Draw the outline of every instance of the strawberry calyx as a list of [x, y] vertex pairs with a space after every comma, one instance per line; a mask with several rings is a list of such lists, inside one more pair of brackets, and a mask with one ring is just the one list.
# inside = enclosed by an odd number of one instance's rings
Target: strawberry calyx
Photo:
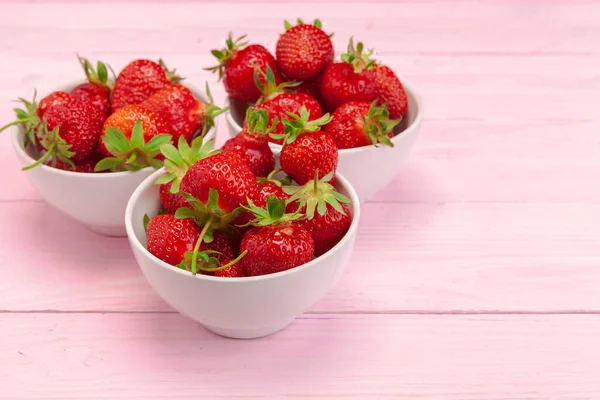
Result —
[[318, 177], [318, 168], [315, 173], [315, 178], [302, 186], [287, 186], [283, 187], [284, 192], [292, 197], [286, 200], [286, 205], [296, 202], [299, 210], [304, 210], [307, 219], [312, 220], [315, 215], [315, 209], [321, 217], [327, 213], [327, 204], [331, 205], [335, 210], [345, 215], [342, 205], [339, 203], [351, 203], [351, 200], [339, 192], [329, 183], [333, 177], [333, 172], [331, 172], [320, 179]]
[[394, 145], [391, 141], [388, 135], [400, 122], [401, 118], [394, 120], [389, 119], [389, 113], [387, 107], [387, 103], [382, 104], [381, 106], [377, 106], [377, 99], [371, 103], [367, 115], [363, 117], [364, 119], [364, 131], [375, 146], [376, 146], [380, 143], [390, 147], [394, 147]]
[[355, 48], [353, 38], [350, 38], [347, 50], [347, 53], [341, 54], [341, 60], [353, 66], [355, 73], [360, 73], [365, 70], [373, 67], [376, 63], [376, 61], [370, 58], [373, 53], [372, 49], [365, 51], [363, 43], [359, 42]]
[[59, 126], [55, 127], [53, 130], [49, 131], [46, 122], [44, 122], [38, 134], [38, 138], [42, 146], [45, 150], [45, 153], [37, 161], [30, 165], [23, 168], [24, 171], [29, 170], [39, 165], [44, 163], [49, 159], [51, 159], [51, 165], [56, 167], [57, 159], [75, 169], [75, 165], [71, 159], [75, 153], [70, 150], [71, 146], [59, 135]]
[[37, 115], [37, 104], [36, 99], [37, 93], [35, 90], [32, 102], [28, 101], [23, 98], [18, 98], [19, 102], [23, 103], [24, 108], [13, 108], [17, 118], [16, 120], [0, 127], [0, 132], [1, 132], [12, 126], [23, 124], [25, 129], [24, 142], [24, 146], [26, 146], [30, 143], [35, 143], [36, 131], [40, 129], [41, 123], [40, 119]]
[[256, 218], [245, 225], [260, 226], [266, 226], [285, 223], [304, 218], [305, 214], [297, 212], [291, 213], [286, 213], [286, 204], [285, 200], [281, 200], [274, 196], [268, 196], [266, 202], [266, 207], [264, 208], [258, 207], [252, 200], [248, 198], [248, 206], [243, 206], [244, 209], [252, 213]]
[[178, 142], [177, 148], [171, 143], [165, 143], [160, 146], [160, 151], [164, 158], [163, 164], [167, 174], [161, 176], [154, 182], [157, 184], [164, 184], [172, 182], [170, 192], [176, 194], [179, 190], [180, 185], [184, 175], [186, 174], [190, 167], [200, 160], [218, 153], [222, 150], [213, 150], [214, 139], [208, 141], [203, 144], [203, 137], [199, 136], [195, 138], [190, 146], [182, 135]]
[[298, 136], [302, 133], [319, 131], [322, 126], [330, 122], [332, 118], [328, 112], [319, 118], [314, 120], [309, 120], [310, 115], [306, 107], [302, 106], [299, 115], [289, 112], [286, 113], [292, 119], [282, 119], [282, 123], [284, 124], [284, 134], [277, 134], [271, 133], [270, 136], [274, 139], [284, 139], [284, 144], [289, 144], [295, 141]]
[[270, 133], [274, 130], [276, 126], [279, 121], [278, 116], [274, 118], [271, 125], [269, 127], [269, 112], [265, 109], [258, 109], [254, 107], [249, 107], [246, 111], [245, 121], [246, 123], [246, 129], [253, 134], [259, 136], [263, 136], [268, 137]]
[[271, 182], [275, 184], [275, 185], [279, 187], [283, 187], [285, 185], [291, 185], [292, 181], [291, 177], [287, 175], [286, 175], [279, 179], [274, 178], [275, 176], [276, 175], [282, 171], [281, 169], [276, 169], [271, 172], [265, 177], [256, 177], [257, 182]]
[[204, 70], [213, 72], [218, 72], [218, 79], [219, 81], [223, 78], [225, 71], [226, 66], [228, 65], [230, 60], [239, 49], [247, 45], [249, 43], [245, 40], [248, 35], [243, 35], [239, 37], [234, 40], [231, 32], [230, 31], [226, 40], [226, 47], [220, 50], [216, 49], [211, 50], [211, 53], [216, 57], [219, 62], [216, 66], [204, 68]]
[[209, 101], [203, 108], [200, 117], [204, 119], [204, 122], [202, 130], [200, 134], [203, 136], [207, 133], [209, 129], [215, 126], [215, 121], [216, 117], [224, 113], [229, 110], [229, 107], [220, 107], [214, 104], [214, 100], [211, 93], [207, 82], [206, 84], [206, 94]]
[[[322, 29], [322, 23], [319, 19], [315, 19], [312, 23], [312, 25], [316, 26], [317, 28]], [[284, 21], [284, 27], [286, 31], [293, 27], [295, 25], [292, 25], [289, 21], [285, 20]], [[303, 20], [299, 18], [297, 20], [297, 25], [301, 25], [305, 24]]]
[[211, 256], [214, 254], [221, 254], [221, 253], [213, 250], [199, 251], [199, 246], [201, 245], [201, 241], [199, 239], [196, 243], [197, 245], [192, 252], [185, 252], [183, 261], [177, 265], [177, 267], [188, 271], [195, 275], [199, 271], [207, 273], [212, 273], [226, 269], [237, 263], [247, 254], [247, 249], [236, 258], [224, 264], [220, 262], [218, 258]]
[[95, 167], [95, 172], [109, 170], [113, 172], [124, 171], [136, 171], [149, 166], [158, 169], [163, 166], [163, 162], [156, 158], [160, 153], [161, 146], [166, 143], [172, 143], [172, 135], [166, 134], [158, 134], [146, 143], [144, 139], [142, 122], [139, 120], [135, 122], [130, 140], [127, 138], [121, 130], [115, 127], [107, 127], [103, 136], [102, 140], [107, 149], [112, 156], [103, 159], [98, 162]]
[[[115, 74], [111, 67], [107, 65], [100, 61], [97, 62], [96, 68], [94, 68], [93, 64], [87, 59], [78, 55], [77, 56], [79, 61], [89, 82], [94, 84], [98, 86], [106, 87], [110, 89], [114, 87]], [[113, 79], [109, 80], [108, 69], [112, 72]]]
[[159, 60], [159, 65], [165, 70], [165, 74], [168, 81], [175, 84], [180, 82], [186, 78], [180, 76], [176, 74], [176, 69], [170, 70], [168, 68], [164, 60], [160, 59]]
[[[291, 92], [291, 89], [303, 84], [301, 81], [294, 81], [282, 82], [277, 86], [274, 73], [268, 64], [264, 72], [257, 66], [254, 67], [254, 83], [261, 93], [261, 97], [257, 100], [256, 104], [260, 104], [279, 95], [279, 94]], [[263, 84], [260, 79], [262, 77], [266, 83]]]

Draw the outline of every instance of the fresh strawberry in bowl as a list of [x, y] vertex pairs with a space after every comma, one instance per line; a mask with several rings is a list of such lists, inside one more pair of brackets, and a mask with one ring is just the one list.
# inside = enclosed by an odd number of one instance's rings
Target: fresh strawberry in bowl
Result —
[[[133, 190], [148, 176], [163, 165], [160, 145], [172, 141], [173, 134], [168, 121], [163, 121], [161, 115], [137, 105], [122, 107], [115, 110], [106, 100], [105, 93], [114, 87], [114, 81], [106, 76], [108, 67], [100, 62], [95, 69], [87, 59], [80, 58], [88, 81], [77, 81], [61, 87], [47, 95], [37, 97], [41, 100], [24, 101], [22, 109], [16, 110], [17, 120], [7, 125], [13, 127], [13, 147], [29, 181], [47, 203], [98, 233], [113, 236], [126, 236], [123, 218], [126, 204]], [[206, 140], [214, 138], [216, 130], [211, 120], [205, 129], [198, 129], [197, 134], [203, 134]], [[190, 88], [200, 103], [210, 104], [208, 97], [194, 88]]]
[[[182, 314], [200, 323], [209, 330], [223, 336], [234, 338], [255, 338], [272, 334], [284, 328], [323, 297], [339, 279], [352, 253], [360, 215], [359, 201], [352, 186], [341, 174], [335, 174], [335, 184], [330, 184], [333, 174], [323, 177], [317, 184], [317, 192], [302, 186], [290, 185], [289, 179], [275, 179], [280, 170], [275, 170], [265, 178], [254, 178], [250, 169], [236, 153], [217, 149], [203, 154], [187, 171], [181, 180], [178, 193], [187, 200], [173, 213], [166, 210], [160, 194], [163, 183], [176, 176], [174, 169], [156, 171], [135, 190], [127, 206], [125, 217], [128, 237], [136, 259], [149, 284], [165, 302]], [[236, 223], [241, 211], [251, 215], [242, 226]], [[324, 211], [318, 200], [323, 198], [329, 208]], [[241, 240], [234, 238], [242, 227]]]

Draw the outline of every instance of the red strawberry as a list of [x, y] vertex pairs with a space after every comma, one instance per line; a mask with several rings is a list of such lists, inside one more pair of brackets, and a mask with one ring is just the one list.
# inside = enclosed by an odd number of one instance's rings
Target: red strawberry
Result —
[[[227, 267], [227, 268], [219, 270], [214, 272], [214, 276], [226, 278], [231, 278], [244, 277], [243, 270], [239, 263]], [[232, 262], [229, 260], [225, 260], [220, 264], [226, 265]]]
[[170, 143], [166, 143], [160, 146], [161, 153], [164, 157], [164, 167], [167, 173], [157, 179], [156, 183], [161, 185], [160, 190], [160, 197], [162, 205], [167, 212], [174, 213], [179, 208], [188, 206], [187, 202], [179, 193], [180, 184], [183, 177], [192, 165], [198, 161], [214, 153], [213, 150], [214, 139], [203, 144], [203, 137], [199, 137], [195, 138], [190, 146], [182, 135], [179, 138], [178, 149]]
[[159, 168], [163, 164], [155, 158], [160, 154], [160, 145], [171, 141], [170, 128], [164, 119], [157, 114], [140, 106], [126, 106], [115, 111], [104, 123], [99, 150], [105, 156], [109, 156], [100, 162], [95, 170], [103, 170], [108, 169], [112, 171], [137, 170], [149, 166]]
[[208, 204], [210, 189], [215, 190], [218, 195], [218, 206], [226, 215], [242, 205], [246, 204], [246, 199], [252, 196], [257, 188], [256, 179], [246, 162], [235, 152], [222, 152], [202, 159], [192, 165], [181, 181], [180, 191], [187, 193], [204, 204]]
[[340, 193], [330, 184], [333, 174], [328, 174], [322, 179], [314, 179], [302, 187], [287, 187], [286, 191], [293, 195], [287, 200], [288, 206], [296, 205], [302, 213], [306, 214], [306, 218], [298, 222], [310, 232], [315, 244], [315, 256], [317, 257], [332, 249], [344, 236], [350, 227], [352, 219], [349, 207], [345, 203], [350, 203], [350, 199]]
[[169, 183], [161, 184], [160, 187], [159, 194], [161, 203], [165, 211], [169, 213], [174, 214], [176, 210], [182, 207], [187, 207], [187, 203], [185, 199], [177, 192], [173, 193], [170, 191], [172, 186], [172, 182], [167, 182]]
[[356, 50], [351, 38], [347, 54], [342, 55], [343, 62], [334, 63], [329, 65], [325, 70], [322, 78], [321, 93], [323, 100], [328, 107], [333, 110], [345, 103], [351, 101], [362, 101], [371, 102], [377, 97], [375, 81], [372, 71], [374, 63], [370, 58], [371, 50], [363, 54], [363, 43], [358, 43]]
[[213, 233], [213, 240], [209, 243], [203, 242], [200, 247], [200, 251], [212, 251], [217, 252], [211, 255], [216, 258], [223, 264], [228, 263], [224, 260], [231, 260], [235, 258], [235, 254], [229, 241], [225, 235], [220, 231], [215, 230]]
[[51, 165], [55, 165], [58, 159], [74, 167], [74, 163], [79, 163], [85, 161], [93, 155], [96, 149], [101, 131], [102, 121], [97, 110], [88, 103], [72, 98], [68, 101], [48, 108], [43, 114], [44, 125], [37, 133], [37, 138], [45, 151], [44, 155], [33, 164], [23, 169], [29, 169], [52, 159]]
[[173, 135], [173, 141], [177, 142], [180, 137], [184, 137], [188, 144], [196, 134], [204, 135], [214, 124], [215, 117], [227, 110], [215, 106], [207, 84], [206, 89], [209, 100], [208, 104], [204, 103], [196, 98], [190, 89], [180, 84], [172, 84], [156, 92], [142, 103], [141, 106], [155, 112], [167, 122]]
[[276, 183], [272, 181], [259, 181], [257, 194], [255, 198], [255, 202], [257, 206], [261, 207], [265, 207], [269, 196], [273, 196], [281, 200], [286, 200], [290, 197], [283, 189], [283, 188]]
[[270, 196], [265, 210], [252, 204], [247, 209], [257, 216], [255, 222], [258, 226], [252, 228], [243, 237], [240, 250], [248, 253], [242, 258], [240, 263], [247, 276], [256, 276], [279, 272], [293, 268], [311, 261], [314, 251], [314, 243], [310, 233], [295, 220], [303, 216], [299, 214], [285, 214], [285, 202]]
[[377, 97], [381, 103], [387, 103], [390, 117], [396, 119], [403, 117], [405, 115], [408, 108], [408, 102], [407, 97], [401, 82], [392, 69], [386, 66], [377, 65], [372, 70], [375, 82], [375, 92]]
[[282, 80], [277, 67], [276, 62], [274, 58], [264, 46], [256, 44], [248, 45], [244, 41], [245, 35], [233, 41], [231, 32], [226, 41], [227, 48], [220, 50], [212, 50], [212, 54], [218, 59], [219, 63], [217, 66], [206, 68], [205, 69], [219, 74], [219, 80], [223, 78], [223, 82], [228, 95], [233, 98], [254, 103], [261, 95], [255, 84], [254, 77], [255, 69], [266, 73], [266, 68], [270, 67], [278, 84]]
[[41, 120], [47, 110], [55, 106], [62, 104], [68, 103], [72, 103], [74, 98], [72, 94], [66, 92], [60, 91], [56, 91], [43, 98], [39, 103], [37, 107], [36, 114]]
[[309, 122], [307, 109], [303, 107], [299, 116], [294, 114], [293, 120], [283, 120], [286, 127], [286, 135], [274, 136], [276, 138], [285, 137], [285, 143], [280, 155], [280, 161], [283, 171], [299, 184], [303, 185], [312, 179], [318, 170], [320, 178], [331, 172], [335, 173], [338, 161], [338, 148], [333, 138], [319, 128], [330, 121], [329, 113], [319, 119]]
[[106, 65], [99, 61], [96, 70], [93, 66], [87, 59], [77, 56], [89, 82], [78, 85], [71, 91], [71, 95], [81, 100], [90, 102], [94, 107], [98, 109], [99, 113], [105, 117], [109, 116], [111, 106], [110, 102], [111, 92], [111, 88], [108, 79], [108, 73]]
[[223, 151], [232, 151], [236, 152], [245, 159], [255, 176], [261, 177], [265, 177], [273, 170], [275, 163], [273, 153], [268, 144], [269, 133], [273, 129], [268, 129], [269, 119], [269, 115], [267, 111], [248, 107], [244, 127], [240, 133], [233, 138], [227, 140], [223, 146]]
[[163, 214], [152, 218], [147, 225], [147, 247], [150, 253], [163, 261], [175, 266], [181, 263], [184, 259], [187, 252], [193, 251], [196, 243], [200, 234], [200, 230], [192, 218], [180, 219], [171, 214]]
[[304, 80], [312, 78], [318, 75], [328, 64], [332, 62], [334, 55], [333, 45], [330, 38], [321, 28], [321, 21], [315, 20], [313, 25], [304, 24], [301, 20], [298, 20], [298, 25], [292, 27], [286, 20], [285, 24], [286, 32], [281, 35], [276, 45], [276, 51], [277, 63], [282, 73], [287, 77], [291, 79]]
[[[298, 86], [298, 82], [283, 82], [278, 85], [275, 81], [273, 73], [269, 67], [267, 67], [267, 72], [263, 75], [256, 72], [255, 77], [256, 84], [262, 94], [255, 108], [267, 110], [269, 114], [269, 125], [272, 129], [272, 133], [277, 134], [283, 134], [284, 130], [283, 119], [289, 119], [288, 113], [299, 114], [303, 105], [309, 112], [309, 120], [319, 119], [322, 115], [321, 107], [318, 101], [308, 94], [304, 93], [291, 93], [290, 90], [294, 90]], [[283, 144], [283, 140], [270, 138], [271, 142]], [[259, 76], [263, 76], [265, 82], [261, 84]]]
[[169, 71], [161, 59], [158, 64], [154, 61], [143, 59], [132, 61], [119, 74], [115, 82], [112, 98], [112, 109], [116, 110], [126, 106], [135, 105], [140, 104], [157, 91], [173, 83], [177, 83], [182, 79], [175, 75], [175, 71]]
[[393, 148], [393, 143], [389, 140], [393, 135], [393, 129], [401, 121], [397, 120], [390, 120], [385, 103], [382, 107], [377, 106], [377, 99], [374, 102], [370, 104], [366, 102], [349, 102], [342, 105], [333, 113], [331, 122], [326, 126], [326, 132], [334, 137], [339, 149], [344, 149], [372, 145], [376, 145], [382, 143]]

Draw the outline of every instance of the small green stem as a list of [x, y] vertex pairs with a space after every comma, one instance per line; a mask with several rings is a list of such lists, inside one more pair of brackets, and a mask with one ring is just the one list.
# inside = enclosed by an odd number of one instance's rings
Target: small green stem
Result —
[[203, 271], [210, 272], [214, 272], [226, 269], [240, 261], [247, 253], [249, 251], [245, 250], [236, 258], [225, 265], [215, 268], [202, 268]]
[[318, 177], [319, 169], [317, 168], [315, 172], [314, 185], [314, 193], [317, 194], [318, 192], [318, 183], [319, 179]]
[[0, 128], [0, 132], [1, 132], [8, 128], [12, 126], [18, 125], [22, 123], [31, 122], [31, 120], [29, 119], [21, 119], [12, 122], [1, 127]]
[[25, 171], [29, 170], [39, 165], [44, 163], [54, 152], [56, 145], [57, 144], [53, 144], [42, 157], [32, 164], [21, 169]]
[[191, 268], [194, 275], [197, 274], [198, 267], [197, 266], [197, 255], [201, 244], [205, 236], [213, 221], [214, 216], [210, 215], [209, 219], [208, 219], [203, 228], [195, 245], [192, 256], [192, 264]]

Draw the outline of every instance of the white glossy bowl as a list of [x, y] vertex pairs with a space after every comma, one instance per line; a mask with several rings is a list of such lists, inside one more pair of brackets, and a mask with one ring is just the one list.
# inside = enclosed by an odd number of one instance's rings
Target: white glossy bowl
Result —
[[[395, 129], [398, 134], [391, 139], [394, 144], [393, 148], [381, 145], [377, 147], [371, 146], [349, 149], [341, 149], [338, 153], [338, 170], [351, 182], [355, 189], [361, 203], [370, 200], [378, 191], [382, 189], [392, 181], [409, 155], [418, 134], [423, 117], [423, 105], [420, 97], [405, 79], [401, 79], [408, 98], [408, 111], [403, 120]], [[241, 131], [241, 126], [237, 121], [242, 121], [245, 110], [237, 110], [244, 105], [230, 105], [228, 100], [226, 105], [231, 106], [232, 111], [225, 114], [228, 128], [231, 137], [236, 136]], [[270, 143], [272, 149], [277, 155], [281, 150], [283, 146]]]
[[[156, 170], [149, 167], [136, 172], [94, 173], [82, 173], [62, 170], [45, 165], [40, 165], [24, 172], [31, 184], [45, 201], [52, 206], [73, 218], [81, 222], [94, 232], [109, 236], [126, 236], [124, 220], [125, 210], [128, 201], [136, 187]], [[35, 162], [35, 150], [23, 147], [23, 140], [24, 130], [20, 126], [14, 128], [12, 144], [22, 166], [26, 166]], [[212, 127], [206, 134], [207, 141], [215, 137], [216, 127]], [[199, 100], [206, 101], [206, 97], [187, 84]], [[69, 91], [78, 83], [57, 89]]]
[[353, 219], [349, 230], [342, 240], [326, 254], [303, 265], [286, 271], [262, 276], [239, 278], [222, 278], [191, 273], [174, 267], [153, 256], [146, 248], [146, 235], [143, 224], [143, 217], [145, 213], [151, 217], [156, 216], [160, 206], [158, 185], [153, 183], [163, 172], [159, 170], [141, 184], [134, 192], [127, 206], [125, 217], [128, 237], [136, 259], [150, 285], [166, 303], [182, 314], [198, 322], [211, 331], [223, 336], [234, 338], [254, 338], [268, 335], [283, 329], [297, 317], [321, 299], [339, 279], [350, 257], [354, 245], [360, 214], [360, 209], [356, 193], [345, 178], [337, 174], [337, 188], [354, 202], [351, 208]]

